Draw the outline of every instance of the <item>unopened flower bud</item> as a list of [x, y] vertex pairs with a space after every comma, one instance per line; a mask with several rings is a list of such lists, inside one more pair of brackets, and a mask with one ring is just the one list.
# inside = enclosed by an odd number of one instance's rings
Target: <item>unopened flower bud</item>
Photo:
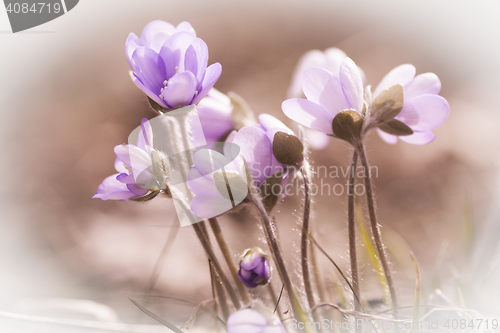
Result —
[[246, 251], [241, 260], [238, 275], [240, 279], [247, 287], [251, 288], [255, 288], [259, 285], [263, 285], [267, 284], [270, 278], [270, 269], [269, 258], [264, 254], [260, 248], [254, 248]]

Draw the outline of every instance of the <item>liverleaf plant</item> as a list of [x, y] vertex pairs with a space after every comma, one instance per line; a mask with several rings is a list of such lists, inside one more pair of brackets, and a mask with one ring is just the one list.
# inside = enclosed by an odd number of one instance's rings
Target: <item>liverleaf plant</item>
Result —
[[[382, 139], [392, 144], [400, 140], [413, 144], [427, 144], [435, 138], [431, 131], [446, 121], [449, 111], [448, 101], [438, 95], [441, 85], [437, 75], [429, 73], [416, 76], [413, 65], [401, 65], [387, 74], [372, 94], [361, 69], [340, 50], [333, 48], [324, 51], [309, 51], [300, 61], [288, 94], [291, 98], [282, 102], [282, 109], [286, 116], [308, 129], [298, 135], [282, 122], [269, 114], [254, 115], [245, 101], [234, 93], [225, 94], [213, 88], [221, 73], [222, 67], [218, 62], [208, 66], [208, 47], [187, 21], [175, 26], [162, 21], [153, 21], [146, 26], [139, 37], [132, 33], [127, 39], [125, 48], [133, 83], [147, 95], [150, 105], [162, 120], [158, 122], [167, 134], [163, 136], [152, 130], [153, 119], [143, 119], [136, 143], [115, 146], [117, 173], [105, 179], [94, 196], [103, 200], [142, 201], [152, 200], [160, 195], [174, 200], [179, 218], [188, 218], [207, 256], [215, 292], [218, 316], [226, 320], [227, 333], [285, 333], [285, 321], [290, 319], [301, 332], [320, 332], [316, 309], [328, 305], [345, 315], [369, 318], [360, 288], [356, 250], [356, 235], [354, 191], [358, 158], [363, 167], [372, 242], [363, 228], [364, 243], [372, 245], [372, 262], [380, 263], [378, 271], [385, 277], [394, 311], [398, 309], [398, 298], [376, 214], [373, 188], [364, 143], [370, 129], [376, 129]], [[307, 147], [323, 148], [329, 137], [341, 139], [353, 147], [348, 184], [348, 223], [351, 276], [350, 281], [333, 260], [317, 243], [311, 232], [311, 170]], [[300, 239], [300, 263], [303, 286], [294, 282], [281, 245], [273, 211], [280, 201], [285, 199], [300, 180], [304, 190], [304, 209]], [[254, 245], [238, 257], [233, 255], [217, 219], [224, 214], [256, 209], [268, 248], [263, 250]], [[316, 247], [333, 263], [353, 293], [354, 312], [333, 304], [318, 304], [316, 299], [325, 302], [321, 276], [314, 254]], [[263, 300], [248, 290], [267, 287], [273, 304], [262, 305]], [[269, 282], [277, 278], [287, 298], [288, 305], [275, 295]], [[223, 267], [211, 243], [207, 221], [227, 266]], [[179, 329], [136, 303], [142, 311], [178, 333]], [[270, 309], [278, 310], [280, 301], [290, 312], [274, 314]], [[159, 146], [172, 148], [176, 154], [174, 158]], [[317, 294], [309, 272], [312, 265]], [[174, 174], [180, 174], [185, 182], [180, 185]], [[413, 321], [420, 316], [416, 308]], [[344, 294], [340, 292], [343, 306], [345, 302]], [[302, 305], [304, 294], [308, 307]], [[415, 295], [417, 309], [420, 301]], [[201, 125], [194, 126], [193, 118]], [[270, 274], [274, 268], [278, 274]]]

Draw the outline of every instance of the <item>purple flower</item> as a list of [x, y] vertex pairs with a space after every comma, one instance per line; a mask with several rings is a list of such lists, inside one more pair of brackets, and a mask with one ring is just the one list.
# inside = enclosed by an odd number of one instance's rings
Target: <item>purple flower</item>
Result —
[[302, 77], [302, 85], [303, 91], [307, 99], [295, 98], [285, 100], [282, 104], [282, 109], [289, 118], [307, 127], [333, 136], [332, 123], [333, 119], [339, 112], [347, 110], [353, 110], [362, 113], [364, 103], [363, 88], [363, 82], [361, 74], [355, 63], [350, 58], [346, 58], [341, 62], [338, 73], [333, 73], [325, 69], [317, 67], [310, 68], [305, 71]]
[[133, 71], [131, 75], [135, 84], [154, 101], [165, 108], [174, 108], [198, 103], [206, 96], [221, 74], [221, 65], [216, 63], [207, 67], [208, 59], [208, 48], [204, 41], [197, 37], [193, 29], [189, 23], [183, 22], [176, 27], [162, 21], [152, 21], [144, 29], [139, 39], [133, 32], [128, 37], [126, 43], [126, 56]]
[[[423, 145], [431, 142], [435, 137], [431, 130], [441, 125], [447, 118], [450, 110], [448, 102], [442, 97], [438, 95], [441, 88], [441, 84], [439, 78], [433, 73], [426, 73], [415, 76], [416, 71], [414, 66], [409, 64], [405, 64], [397, 67], [390, 71], [382, 80], [375, 90], [373, 96], [374, 98], [382, 91], [397, 84], [402, 84], [404, 92], [404, 105], [402, 110], [395, 118], [409, 126], [415, 132], [411, 135], [405, 136], [399, 136], [400, 139], [411, 144]], [[388, 143], [393, 144], [397, 142], [398, 136], [392, 135], [384, 132], [378, 128], [379, 135]]]
[[[332, 73], [338, 73], [342, 62], [347, 56], [343, 51], [337, 48], [329, 48], [324, 51], [316, 50], [311, 50], [307, 52], [302, 56], [297, 65], [293, 75], [292, 81], [287, 94], [288, 98], [300, 98], [304, 97], [302, 89], [302, 77], [304, 72], [311, 67], [319, 67], [327, 70]], [[323, 149], [328, 145], [330, 138], [323, 133], [305, 128], [304, 130], [304, 134], [311, 148], [319, 150], [319, 149]], [[361, 68], [358, 67], [364, 86], [366, 83], [366, 78], [364, 73]]]
[[[273, 138], [278, 131], [293, 135], [292, 131], [276, 118], [267, 114], [260, 114], [259, 119], [260, 124], [244, 127], [237, 132], [233, 131], [228, 137], [225, 143], [222, 143], [223, 153], [212, 149], [202, 149], [193, 154], [194, 164], [188, 175], [188, 186], [195, 196], [190, 203], [191, 212], [199, 217], [208, 218], [217, 216], [230, 210], [243, 201], [247, 195], [248, 191], [245, 167], [242, 158], [244, 159], [251, 171], [255, 185], [259, 187], [269, 177], [280, 171], [285, 171], [283, 184], [288, 181], [286, 170], [287, 166], [277, 161], [273, 153]], [[231, 194], [229, 196], [226, 184], [230, 186]], [[286, 194], [280, 186], [280, 191], [275, 192]]]
[[239, 146], [241, 150], [241, 154], [247, 163], [251, 171], [256, 187], [260, 186], [267, 178], [280, 171], [284, 170], [286, 166], [279, 162], [273, 154], [273, 143], [274, 137], [277, 132], [283, 132], [290, 135], [294, 135], [293, 131], [273, 116], [266, 114], [261, 114], [258, 118], [260, 124], [242, 127], [238, 132], [232, 132], [225, 142], [231, 142]]
[[232, 115], [233, 106], [229, 97], [214, 88], [212, 88], [206, 97], [202, 99], [197, 108], [200, 121], [204, 134], [205, 138], [207, 142], [217, 142], [223, 138], [233, 130], [234, 126]]
[[264, 285], [267, 284], [270, 278], [270, 269], [269, 258], [263, 253], [261, 249], [256, 247], [257, 248], [250, 249], [245, 252], [241, 261], [240, 262], [240, 268], [238, 272], [238, 275], [240, 279], [247, 287], [251, 288], [255, 288], [260, 285]]
[[[197, 151], [193, 156], [194, 164], [188, 174], [188, 187], [195, 196], [190, 203], [190, 209], [193, 214], [203, 218], [211, 218], [222, 214], [232, 209], [246, 198], [248, 191], [245, 168], [243, 161], [236, 156], [231, 158], [232, 150], [229, 146], [226, 150], [226, 155], [211, 149], [202, 149]], [[231, 191], [229, 195], [228, 185]]]
[[153, 136], [151, 126], [145, 117], [142, 121], [141, 129], [139, 133], [137, 145], [127, 144], [119, 145], [114, 148], [114, 151], [117, 156], [115, 163], [115, 168], [118, 173], [106, 178], [98, 188], [97, 193], [92, 198], [99, 198], [103, 200], [118, 200], [125, 201], [129, 199], [141, 197], [152, 191], [166, 190], [166, 179], [167, 173], [164, 154], [153, 149]]
[[256, 310], [245, 308], [234, 313], [227, 319], [227, 333], [286, 333], [286, 331], [277, 317], [269, 315], [267, 317]]
[[[288, 90], [287, 94], [289, 98], [299, 97], [303, 97], [302, 84], [302, 74], [308, 69], [312, 67], [319, 67], [327, 70], [332, 73], [338, 73], [342, 62], [347, 56], [341, 49], [331, 47], [323, 51], [317, 50], [311, 50], [305, 53], [300, 59], [296, 67], [293, 75], [292, 82]], [[358, 68], [364, 84], [366, 84], [365, 74], [359, 66]]]

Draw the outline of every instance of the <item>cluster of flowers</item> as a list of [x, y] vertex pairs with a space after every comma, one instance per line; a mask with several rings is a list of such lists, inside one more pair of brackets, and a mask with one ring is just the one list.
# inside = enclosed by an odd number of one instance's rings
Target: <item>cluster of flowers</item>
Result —
[[[153, 21], [144, 28], [140, 38], [131, 32], [126, 42], [126, 56], [131, 68], [132, 80], [148, 97], [152, 107], [163, 112], [190, 105], [196, 105], [206, 142], [227, 142], [237, 145], [250, 173], [252, 185], [259, 188], [272, 181], [281, 183], [294, 182], [296, 172], [282, 173], [288, 168], [292, 170], [304, 164], [304, 142], [314, 148], [323, 148], [332, 136], [349, 142], [356, 148], [361, 144], [367, 132], [374, 127], [385, 142], [393, 144], [399, 139], [412, 144], [427, 144], [435, 138], [432, 131], [446, 120], [450, 109], [447, 101], [439, 95], [441, 84], [437, 76], [431, 72], [415, 76], [416, 70], [412, 65], [407, 64], [396, 67], [386, 75], [372, 93], [362, 70], [340, 50], [333, 48], [322, 51], [314, 50], [305, 54], [296, 69], [288, 94], [290, 98], [282, 103], [282, 110], [287, 117], [308, 128], [301, 137], [272, 115], [261, 114], [253, 124], [251, 117], [242, 122], [234, 116], [236, 100], [212, 88], [221, 74], [222, 67], [218, 62], [208, 66], [208, 47], [198, 36], [189, 23], [183, 22], [176, 27], [166, 22]], [[152, 130], [148, 121], [144, 118], [136, 145], [124, 144], [115, 147], [117, 173], [105, 179], [94, 197], [104, 200], [149, 200], [161, 193], [168, 194], [168, 166], [164, 153], [154, 148]], [[218, 214], [214, 208], [225, 198], [212, 174], [206, 170], [206, 163], [195, 157], [188, 179], [188, 186], [195, 196], [190, 203], [191, 212], [204, 218], [211, 218]], [[270, 260], [259, 248], [246, 251], [241, 260], [238, 275], [245, 287], [255, 288], [268, 282], [270, 278]], [[227, 321], [228, 332], [285, 332], [279, 321], [247, 308], [233, 314]], [[229, 165], [228, 152], [213, 150], [210, 156], [214, 165]], [[266, 209], [271, 210], [278, 198], [268, 198]], [[276, 181], [266, 176], [279, 171], [281, 175]]]

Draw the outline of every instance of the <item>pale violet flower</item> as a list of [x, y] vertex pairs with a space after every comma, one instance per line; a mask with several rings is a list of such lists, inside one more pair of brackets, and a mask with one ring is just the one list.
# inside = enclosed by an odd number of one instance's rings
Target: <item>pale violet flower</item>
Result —
[[317, 67], [308, 68], [303, 74], [302, 79], [302, 87], [304, 94], [307, 99], [298, 98], [294, 98], [286, 100], [282, 103], [282, 109], [286, 116], [304, 126], [324, 133], [333, 136], [332, 123], [335, 116], [342, 111], [350, 110], [362, 113], [364, 105], [364, 93], [362, 76], [356, 64], [349, 58], [345, 58], [341, 63], [337, 73], [333, 73], [325, 69]]
[[[188, 175], [188, 186], [195, 196], [190, 203], [191, 212], [199, 217], [208, 218], [220, 215], [235, 207], [244, 200], [248, 192], [246, 177], [246, 169], [244, 161], [252, 174], [255, 186], [260, 187], [267, 178], [277, 173], [283, 176], [283, 186], [289, 181], [287, 166], [279, 162], [273, 154], [273, 141], [277, 131], [290, 135], [294, 132], [273, 116], [263, 113], [259, 117], [259, 124], [244, 127], [237, 132], [233, 131], [228, 137], [225, 143], [221, 143], [222, 149], [201, 149], [194, 154], [194, 164]], [[226, 181], [232, 192], [230, 197], [227, 192]], [[282, 187], [276, 192], [282, 194]]]
[[294, 135], [293, 131], [276, 118], [268, 114], [262, 114], [258, 116], [259, 124], [244, 127], [237, 131], [231, 133], [225, 142], [231, 142], [240, 147], [242, 155], [251, 170], [255, 185], [258, 187], [269, 177], [280, 171], [285, 170], [286, 166], [277, 160], [273, 153], [273, 140], [277, 132], [283, 132], [290, 135]]
[[204, 41], [196, 36], [195, 31], [188, 22], [182, 22], [176, 27], [166, 22], [160, 21], [153, 21], [144, 28], [140, 38], [132, 33], [128, 36], [125, 49], [127, 59], [132, 69], [132, 78], [135, 84], [155, 102], [167, 109], [199, 103], [206, 96], [221, 74], [221, 66], [218, 62], [207, 67], [208, 59], [208, 48]]
[[139, 132], [137, 145], [129, 144], [118, 145], [113, 149], [116, 155], [115, 168], [118, 173], [106, 178], [98, 188], [97, 193], [92, 198], [99, 198], [103, 200], [118, 200], [125, 201], [129, 199], [142, 197], [152, 191], [167, 190], [166, 179], [168, 173], [165, 158], [163, 154], [153, 148], [153, 135], [151, 127], [148, 121], [144, 118]]
[[194, 196], [190, 202], [190, 210], [195, 215], [204, 218], [212, 218], [220, 215], [234, 208], [246, 198], [248, 191], [246, 180], [246, 173], [244, 163], [238, 156], [239, 152], [228, 145], [224, 154], [212, 149], [199, 149], [193, 156], [194, 164], [188, 174], [188, 186]]
[[229, 97], [212, 87], [207, 96], [198, 104], [198, 114], [205, 138], [206, 142], [217, 142], [224, 138], [233, 130], [235, 125], [232, 118], [232, 114], [233, 106]]
[[401, 111], [394, 119], [398, 120], [404, 123], [413, 130], [413, 134], [406, 136], [397, 136], [386, 133], [379, 129], [378, 132], [385, 141], [391, 144], [396, 143], [398, 138], [408, 143], [420, 145], [426, 144], [434, 140], [435, 137], [431, 130], [443, 124], [449, 114], [450, 108], [448, 102], [442, 97], [438, 95], [441, 88], [441, 83], [438, 77], [433, 73], [426, 73], [415, 76], [416, 71], [414, 66], [409, 64], [405, 64], [397, 67], [390, 71], [382, 80], [374, 91], [373, 98], [386, 88], [399, 84], [403, 85], [404, 95], [404, 105]]
[[[302, 84], [302, 76], [305, 71], [306, 70], [312, 67], [319, 67], [327, 70], [333, 73], [338, 73], [341, 63], [347, 56], [342, 50], [332, 47], [323, 51], [317, 50], [311, 50], [305, 53], [300, 59], [294, 71], [291, 84], [287, 93], [288, 98], [303, 97]], [[366, 84], [365, 74], [362, 69], [358, 67], [364, 84]]]
[[267, 317], [254, 309], [246, 308], [233, 313], [227, 320], [227, 333], [286, 333], [286, 331], [277, 317], [270, 314]]
[[[296, 67], [293, 75], [291, 84], [288, 90], [287, 97], [290, 98], [300, 98], [304, 97], [302, 86], [302, 74], [308, 69], [312, 67], [319, 67], [327, 70], [332, 73], [338, 73], [341, 63], [347, 56], [342, 50], [332, 47], [323, 51], [317, 50], [311, 50], [305, 53], [300, 59]], [[330, 140], [330, 137], [321, 132], [320, 132], [306, 128], [304, 130], [304, 135], [311, 148], [318, 150], [323, 149], [327, 146]], [[358, 67], [364, 86], [366, 83], [366, 78], [362, 69]]]

